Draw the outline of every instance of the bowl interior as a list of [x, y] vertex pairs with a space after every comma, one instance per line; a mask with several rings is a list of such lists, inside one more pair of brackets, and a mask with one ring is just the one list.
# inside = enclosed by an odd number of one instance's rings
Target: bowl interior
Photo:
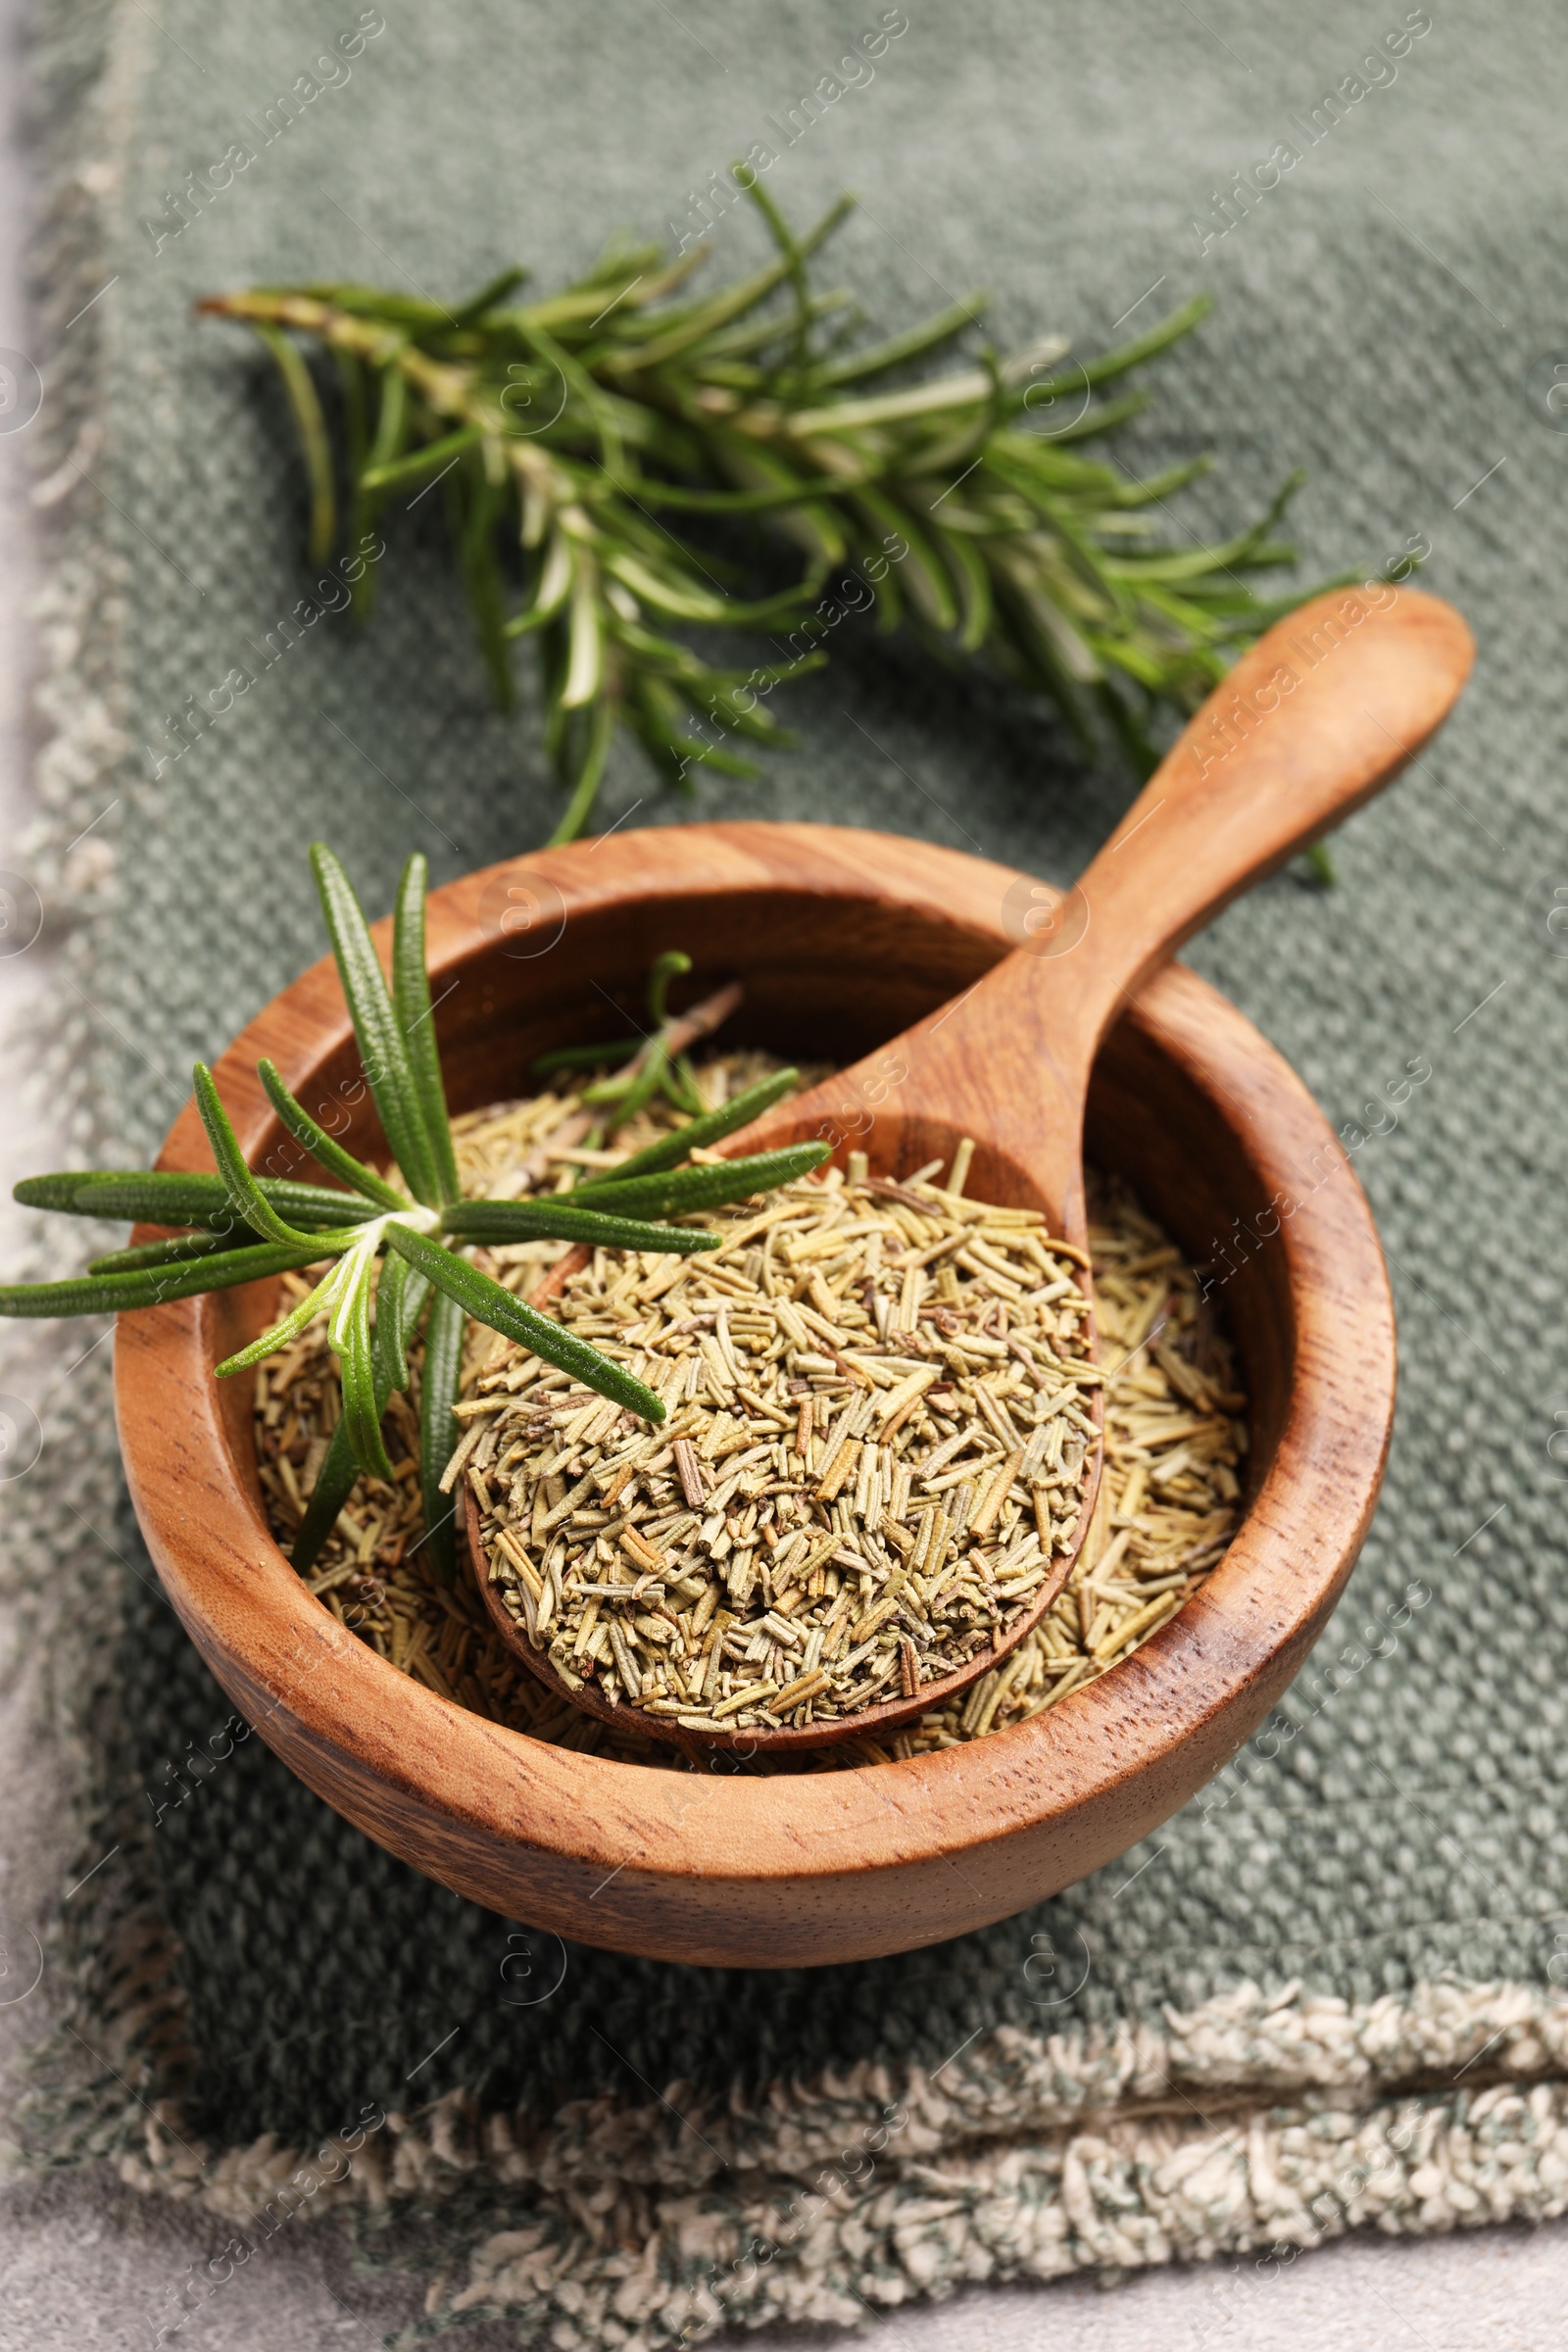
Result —
[[[676, 1008], [737, 976], [746, 997], [723, 1030], [723, 1043], [754, 1045], [801, 1061], [850, 1062], [870, 1052], [973, 984], [1004, 953], [1001, 941], [935, 908], [851, 904], [817, 892], [778, 887], [740, 894], [707, 889], [577, 909], [551, 946], [483, 935], [441, 975], [437, 1026], [453, 1110], [475, 1110], [535, 1090], [529, 1065], [547, 1048], [623, 1034], [642, 1026], [645, 974], [659, 953], [678, 946], [694, 956], [694, 970], [670, 995]], [[1187, 1071], [1135, 1009], [1108, 1035], [1096, 1065], [1088, 1102], [1087, 1156], [1102, 1173], [1123, 1176], [1191, 1260], [1200, 1267], [1214, 1258], [1241, 1206], [1269, 1199], [1245, 1128]], [[1250, 1415], [1246, 1493], [1249, 1500], [1265, 1475], [1288, 1409], [1295, 1350], [1290, 1279], [1282, 1251], [1248, 1256], [1223, 1286], [1221, 1315], [1237, 1346]], [[303, 1100], [352, 1151], [374, 1158], [385, 1147], [350, 1035], [327, 1041], [294, 1083]], [[245, 1344], [272, 1313], [275, 1284], [220, 1294], [202, 1302], [215, 1352]], [[235, 1474], [260, 1497], [246, 1383], [221, 1383], [223, 1417]], [[272, 1120], [255, 1163], [268, 1172], [321, 1178], [310, 1156]]]

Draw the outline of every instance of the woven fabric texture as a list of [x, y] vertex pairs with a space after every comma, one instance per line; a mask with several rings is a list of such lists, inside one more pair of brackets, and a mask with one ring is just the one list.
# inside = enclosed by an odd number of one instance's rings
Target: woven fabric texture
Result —
[[[324, 617], [175, 762], [166, 721], [256, 652], [302, 596], [303, 487], [281, 404], [254, 346], [191, 312], [201, 292], [258, 280], [355, 274], [452, 295], [520, 257], [547, 286], [587, 263], [613, 228], [682, 232], [691, 192], [759, 139], [783, 150], [768, 184], [798, 220], [849, 183], [864, 198], [837, 252], [876, 332], [987, 283], [1001, 341], [1050, 326], [1101, 348], [1205, 285], [1217, 313], [1164, 364], [1121, 454], [1150, 466], [1213, 445], [1222, 462], [1170, 526], [1235, 528], [1300, 464], [1303, 578], [1430, 547], [1429, 582], [1469, 615], [1481, 648], [1474, 685], [1435, 749], [1339, 839], [1334, 891], [1281, 876], [1233, 908], [1190, 953], [1287, 1054], [1348, 1137], [1388, 1246], [1401, 1320], [1403, 1391], [1385, 1501], [1346, 1603], [1281, 1714], [1203, 1796], [1119, 1864], [1036, 1911], [947, 1946], [861, 1967], [756, 1978], [570, 1952], [555, 1998], [529, 2009], [504, 1999], [508, 1928], [396, 1864], [316, 1801], [254, 1740], [150, 1829], [168, 1768], [228, 1714], [154, 1586], [127, 1516], [103, 1554], [41, 1499], [17, 1553], [68, 1562], [58, 1639], [118, 1728], [93, 1745], [95, 1821], [128, 1825], [81, 1951], [104, 2002], [128, 1994], [127, 1933], [170, 1940], [178, 1985], [137, 2011], [143, 2058], [217, 2164], [269, 2132], [295, 2143], [361, 2111], [446, 2102], [400, 2184], [504, 2182], [532, 2229], [572, 2178], [691, 2188], [669, 2125], [657, 2162], [627, 2152], [672, 2082], [736, 2124], [732, 2162], [786, 2180], [807, 2161], [768, 2086], [795, 2083], [824, 2132], [917, 2092], [926, 2200], [956, 2151], [1007, 2145], [1049, 2223], [1049, 2257], [989, 2225], [929, 2259], [887, 2229], [834, 2241], [840, 2277], [703, 2308], [823, 2318], [960, 2278], [1154, 2259], [1268, 2233], [1255, 2184], [1176, 2224], [1132, 2162], [1103, 2173], [1103, 2209], [1146, 2219], [1120, 2236], [1062, 2186], [1059, 2136], [1082, 2109], [1169, 2097], [1174, 2147], [1213, 2084], [1369, 2114], [1391, 2086], [1425, 2085], [1438, 2137], [1464, 2127], [1468, 2092], [1501, 2073], [1557, 2075], [1568, 1941], [1561, 1430], [1568, 1425], [1563, 946], [1547, 923], [1568, 857], [1556, 644], [1568, 565], [1556, 522], [1568, 452], [1545, 395], [1568, 349], [1568, 179], [1555, 96], [1562, 31], [1545, 8], [1227, 13], [1010, 4], [880, 13], [796, 0], [763, 10], [518, 7], [237, 11], [169, 0], [158, 21], [127, 5], [53, 26], [41, 68], [62, 152], [40, 298], [60, 355], [60, 395], [39, 435], [59, 549], [50, 594], [53, 742], [35, 867], [75, 919], [49, 1070], [84, 1150], [130, 1159], [156, 1147], [195, 1054], [209, 1055], [320, 947], [301, 845], [330, 837], [376, 907], [414, 846], [443, 878], [542, 840], [558, 807], [528, 719], [494, 716], [431, 500], [395, 522], [372, 628]], [[1066, 876], [1093, 853], [1132, 785], [1085, 763], [1034, 706], [847, 624], [826, 672], [789, 691], [802, 745], [755, 785], [702, 783], [698, 810], [877, 824]], [[1560, 2207], [1558, 2094], [1542, 2092], [1526, 2189], [1402, 2190], [1401, 2228]], [[646, 2259], [599, 2280], [584, 2337], [669, 2336]], [[510, 2173], [474, 2119], [565, 2094], [582, 2121]], [[73, 1505], [108, 1534], [110, 1464], [92, 1372], [77, 1388]], [[877, 22], [900, 24], [876, 70], [789, 143], [788, 110]], [[339, 31], [382, 22], [343, 78], [270, 133], [266, 111]], [[255, 158], [177, 233], [165, 194], [239, 141]], [[1285, 143], [1299, 159], [1225, 234], [1213, 192]], [[472, 2292], [566, 2325], [514, 2246]], [[682, 818], [618, 753], [605, 808], [635, 825]], [[81, 2091], [82, 2145], [113, 2146], [111, 2084]], [[739, 213], [716, 228], [713, 270], [735, 271], [759, 247]], [[195, 2185], [158, 2134], [134, 2159], [147, 2179]], [[1375, 81], [1360, 61], [1403, 25], [1405, 54]], [[1372, 2210], [1331, 2178], [1328, 2228]], [[113, 799], [90, 855], [63, 847]], [[156, 2075], [174, 2039], [188, 2051], [179, 2084]], [[122, 1626], [114, 1662], [81, 1621]]]

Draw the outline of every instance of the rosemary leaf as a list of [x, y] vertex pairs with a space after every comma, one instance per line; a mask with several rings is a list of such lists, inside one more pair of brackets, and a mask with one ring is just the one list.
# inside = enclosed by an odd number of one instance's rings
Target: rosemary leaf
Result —
[[215, 1366], [216, 1377], [229, 1377], [282, 1350], [322, 1312], [335, 1304], [345, 1288], [344, 1261], [339, 1260], [288, 1314], [240, 1350]]
[[828, 1144], [812, 1142], [791, 1146], [765, 1153], [621, 1181], [618, 1170], [608, 1172], [606, 1181], [593, 1187], [593, 1201], [608, 1211], [650, 1217], [692, 1213], [797, 1181], [831, 1156]]
[[598, 1350], [529, 1307], [476, 1268], [405, 1226], [389, 1225], [386, 1240], [437, 1288], [471, 1315], [627, 1409], [657, 1423], [666, 1416], [658, 1395]]
[[312, 376], [296, 346], [279, 329], [258, 322], [256, 330], [276, 363], [300, 438], [311, 490], [311, 512], [308, 550], [313, 566], [324, 564], [332, 553], [336, 524], [330, 447], [324, 418]]
[[605, 1045], [589, 1044], [554, 1049], [536, 1056], [530, 1066], [530, 1075], [543, 1077], [562, 1070], [604, 1065], [613, 1066], [631, 1058], [640, 1052], [645, 1042], [641, 1036], [633, 1036]]
[[370, 493], [410, 488], [433, 478], [481, 439], [480, 429], [477, 425], [464, 427], [406, 456], [368, 466], [360, 478], [362, 490]]
[[[457, 1496], [441, 1493], [440, 1479], [461, 1433], [453, 1410], [460, 1393], [466, 1313], [464, 1303], [443, 1287], [434, 1286], [427, 1319], [420, 1399], [421, 1489], [427, 1541], [441, 1581], [450, 1584], [455, 1576]], [[451, 1266], [461, 1263], [432, 1245], [427, 1245]]]
[[244, 1158], [207, 1064], [198, 1061], [193, 1069], [194, 1096], [230, 1205], [237, 1218], [263, 1236], [282, 1245], [298, 1246], [305, 1237], [288, 1223], [263, 1195]]
[[[407, 1261], [394, 1255], [384, 1265], [377, 1291], [373, 1346], [376, 1412], [379, 1420], [394, 1390], [407, 1389], [409, 1379], [407, 1350], [428, 1295], [428, 1283], [409, 1269]], [[361, 1475], [345, 1417], [340, 1417], [331, 1435], [290, 1553], [292, 1564], [301, 1576], [309, 1573]]]
[[373, 1348], [378, 1401], [377, 1418], [384, 1412], [389, 1394], [406, 1390], [410, 1382], [407, 1343], [429, 1286], [423, 1277], [414, 1274], [407, 1260], [393, 1250], [384, 1258], [376, 1292]]
[[322, 1167], [339, 1177], [368, 1200], [384, 1207], [396, 1209], [408, 1206], [405, 1198], [375, 1172], [363, 1164], [325, 1133], [286, 1087], [273, 1063], [265, 1057], [257, 1064], [263, 1087], [294, 1139], [306, 1147]]
[[319, 1258], [319, 1250], [266, 1242], [166, 1266], [47, 1283], [0, 1285], [0, 1316], [11, 1318], [58, 1317], [141, 1309], [295, 1270]]
[[[24, 1179], [14, 1187], [14, 1198], [24, 1205], [100, 1218], [123, 1218], [169, 1226], [200, 1225], [242, 1240], [249, 1229], [237, 1223], [226, 1187], [220, 1175], [197, 1171], [75, 1171]], [[262, 1178], [255, 1181], [266, 1199], [292, 1223], [304, 1228], [327, 1228], [365, 1219], [375, 1212], [352, 1195], [292, 1181]]]
[[363, 912], [340, 861], [324, 844], [317, 843], [311, 849], [312, 865], [341, 982], [359, 1042], [365, 1072], [391, 1151], [416, 1199], [430, 1205], [440, 1198], [432, 1150], [406, 1044]]
[[455, 1201], [461, 1190], [439, 1059], [425, 952], [426, 859], [416, 853], [405, 864], [396, 906], [393, 946], [393, 999], [424, 1128], [430, 1143], [438, 1200], [443, 1202]]
[[125, 1273], [212, 1257], [231, 1247], [228, 1236], [212, 1233], [190, 1233], [110, 1251], [88, 1261], [87, 1272], [90, 1277]]
[[577, 1206], [577, 1191], [563, 1197], [549, 1196], [526, 1201], [482, 1200], [453, 1203], [442, 1214], [442, 1232], [469, 1242], [506, 1243], [535, 1238], [558, 1238], [602, 1247], [643, 1251], [693, 1254], [718, 1246], [717, 1237]]
[[372, 1258], [343, 1260], [344, 1268], [352, 1268], [335, 1305], [329, 1340], [339, 1357], [343, 1399], [343, 1416], [356, 1461], [364, 1473], [391, 1482], [393, 1468], [382, 1438], [372, 1360], [369, 1307], [375, 1278]]
[[750, 1123], [799, 1084], [799, 1072], [791, 1066], [768, 1077], [742, 1092], [721, 1108], [702, 1115], [610, 1170], [595, 1172], [574, 1188], [572, 1199], [596, 1193], [607, 1185], [617, 1185], [670, 1168], [687, 1158], [694, 1148], [709, 1148], [725, 1136]]

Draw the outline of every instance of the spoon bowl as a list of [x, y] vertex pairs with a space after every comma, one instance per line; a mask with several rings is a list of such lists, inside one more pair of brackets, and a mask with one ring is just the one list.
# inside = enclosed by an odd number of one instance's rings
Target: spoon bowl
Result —
[[[499, 1640], [558, 1697], [632, 1737], [653, 1738], [694, 1756], [705, 1750], [785, 1754], [841, 1743], [843, 1740], [891, 1733], [945, 1702], [998, 1665], [1021, 1643], [1056, 1600], [1078, 1557], [1079, 1544], [1054, 1559], [1048, 1575], [991, 1646], [948, 1674], [920, 1685], [916, 1690], [844, 1716], [814, 1720], [807, 1724], [700, 1733], [607, 1695], [592, 1675], [570, 1685], [514, 1618], [490, 1576], [477, 1499], [465, 1482], [465, 1525], [473, 1577]], [[1079, 1504], [1079, 1526], [1088, 1529], [1098, 1494], [1103, 1429], [1103, 1395], [1097, 1385], [1090, 1407], [1095, 1439], [1086, 1455]], [[560, 1260], [530, 1298], [543, 1307], [592, 1255], [580, 1247]]]

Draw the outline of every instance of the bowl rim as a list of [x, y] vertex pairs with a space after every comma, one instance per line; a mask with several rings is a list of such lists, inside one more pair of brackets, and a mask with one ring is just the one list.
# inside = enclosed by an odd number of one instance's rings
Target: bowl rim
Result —
[[[117, 1415], [131, 1495], [174, 1609], [233, 1699], [311, 1787], [427, 1874], [493, 1901], [466, 1858], [474, 1848], [515, 1850], [535, 1920], [618, 1949], [649, 1950], [647, 1915], [679, 1888], [715, 1902], [724, 1886], [863, 1889], [881, 1873], [880, 1925], [831, 1954], [894, 1950], [1004, 1915], [1020, 1901], [999, 1897], [1009, 1847], [1051, 1825], [1070, 1860], [1076, 1822], [1123, 1804], [1131, 1842], [1148, 1825], [1148, 1789], [1168, 1781], [1180, 1798], [1230, 1756], [1299, 1663], [1348, 1574], [1371, 1518], [1389, 1444], [1396, 1377], [1392, 1298], [1371, 1213], [1346, 1151], [1294, 1071], [1225, 998], [1176, 965], [1141, 991], [1136, 1018], [1223, 1105], [1270, 1188], [1296, 1325], [1291, 1396], [1270, 1463], [1227, 1553], [1200, 1591], [1143, 1646], [1060, 1706], [982, 1740], [872, 1769], [732, 1777], [680, 1775], [554, 1747], [442, 1698], [363, 1644], [293, 1573], [234, 1461], [212, 1368], [212, 1299], [185, 1299], [120, 1319], [116, 1348]], [[505, 860], [432, 892], [427, 918], [432, 977], [499, 950], [479, 908], [515, 881], [558, 894], [568, 917], [661, 895], [801, 890], [873, 895], [1007, 946], [1001, 907], [1017, 870], [917, 841], [849, 828], [754, 822], [650, 828]], [[276, 1130], [255, 1071], [266, 1054], [298, 1090], [352, 1035], [330, 959], [323, 957], [269, 1003], [220, 1057], [215, 1071], [242, 1146], [253, 1160]], [[193, 1103], [172, 1125], [159, 1166], [212, 1165]], [[1279, 1217], [1298, 1171], [1329, 1148], [1337, 1176]], [[935, 1866], [970, 1882], [944, 1897], [935, 1926], [916, 1891]], [[665, 1936], [651, 1947], [691, 1958], [695, 1947]], [[983, 1887], [969, 1874], [979, 1853], [990, 1855]], [[391, 924], [372, 927], [385, 955]]]

